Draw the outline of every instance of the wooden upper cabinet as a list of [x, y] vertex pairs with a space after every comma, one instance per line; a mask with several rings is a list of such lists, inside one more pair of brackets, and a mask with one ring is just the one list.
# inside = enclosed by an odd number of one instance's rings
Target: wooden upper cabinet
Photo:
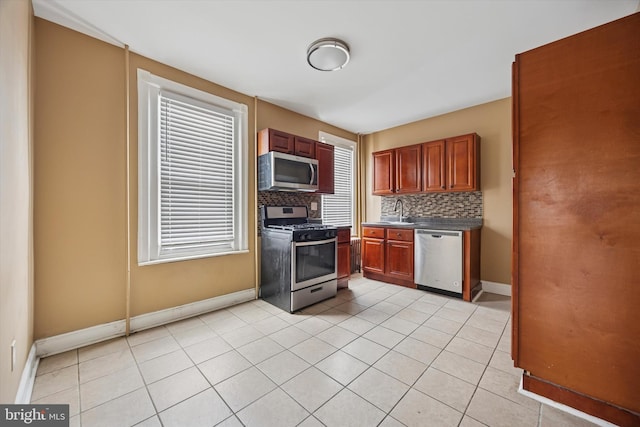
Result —
[[316, 146], [318, 143], [314, 140], [298, 136], [294, 136], [294, 154], [298, 156], [313, 158], [316, 158]]
[[439, 192], [476, 191], [480, 189], [480, 156], [479, 147], [480, 137], [474, 133], [436, 141], [427, 142], [422, 144], [422, 192]]
[[440, 140], [422, 144], [422, 154], [423, 158], [422, 163], [422, 187], [423, 191], [436, 192], [446, 191], [446, 157], [445, 140]]
[[264, 154], [270, 151], [274, 151], [299, 156], [311, 158], [315, 158], [315, 149], [316, 141], [270, 128], [266, 128], [258, 132], [258, 155]]
[[391, 149], [373, 153], [373, 195], [382, 195], [395, 194], [395, 150]]
[[266, 129], [262, 129], [258, 134], [258, 155], [265, 154], [270, 151], [275, 151], [290, 154], [294, 154], [295, 147], [294, 142], [295, 136], [291, 134], [273, 129], [268, 128]]
[[318, 161], [318, 193], [333, 194], [334, 190], [335, 177], [334, 170], [334, 153], [335, 147], [332, 145], [319, 142], [315, 142], [315, 157]]
[[395, 157], [396, 163], [395, 176], [395, 193], [415, 193], [421, 191], [422, 181], [422, 145], [419, 144], [395, 149]]
[[393, 149], [373, 153], [373, 195], [382, 195], [402, 193], [413, 193], [420, 192], [422, 183], [421, 181], [422, 167], [422, 149], [421, 145], [414, 145]]
[[452, 138], [446, 140], [446, 147], [448, 191], [474, 191], [479, 189], [479, 137], [475, 134], [464, 135]]
[[476, 191], [480, 189], [480, 138], [476, 133], [465, 135], [377, 152], [373, 152], [373, 195], [383, 195], [407, 193], [432, 192]]

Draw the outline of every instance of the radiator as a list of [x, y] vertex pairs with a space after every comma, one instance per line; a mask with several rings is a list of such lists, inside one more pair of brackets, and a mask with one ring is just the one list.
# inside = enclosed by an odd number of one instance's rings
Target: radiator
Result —
[[360, 272], [361, 270], [361, 242], [360, 238], [356, 237], [352, 237], [350, 243], [351, 270], [350, 271], [351, 273]]

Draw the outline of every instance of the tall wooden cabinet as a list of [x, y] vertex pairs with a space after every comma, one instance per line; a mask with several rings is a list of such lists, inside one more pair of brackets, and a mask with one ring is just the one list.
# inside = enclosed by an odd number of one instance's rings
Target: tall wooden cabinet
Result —
[[640, 255], [640, 12], [627, 17], [518, 55], [513, 66], [514, 203], [512, 356], [516, 366], [525, 370], [522, 384], [525, 389], [622, 426], [640, 426], [640, 281], [637, 274]]

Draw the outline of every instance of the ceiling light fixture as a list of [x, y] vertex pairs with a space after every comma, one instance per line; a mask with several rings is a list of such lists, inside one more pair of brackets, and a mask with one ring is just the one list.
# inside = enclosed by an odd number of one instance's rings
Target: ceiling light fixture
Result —
[[314, 41], [309, 47], [307, 51], [307, 60], [310, 66], [321, 71], [335, 71], [344, 68], [350, 60], [350, 53], [348, 45], [344, 42], [338, 39], [332, 38], [324, 38]]

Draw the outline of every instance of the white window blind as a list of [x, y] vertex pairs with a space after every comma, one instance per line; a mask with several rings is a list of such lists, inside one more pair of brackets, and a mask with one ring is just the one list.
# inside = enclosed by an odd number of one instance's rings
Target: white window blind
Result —
[[248, 251], [248, 182], [247, 155], [248, 147], [247, 106], [170, 81], [138, 69], [138, 109], [139, 113], [138, 160], [138, 261], [139, 265], [244, 252]]
[[195, 101], [183, 102], [178, 95], [163, 91], [160, 95], [160, 253], [168, 253], [177, 249], [198, 248], [205, 246], [231, 246], [234, 238], [233, 210], [234, 182], [233, 177], [234, 121], [233, 112], [217, 112], [212, 106], [196, 105]]
[[[322, 195], [322, 215], [323, 223], [339, 226], [347, 226], [354, 227], [354, 205], [355, 201], [354, 194], [355, 152], [355, 144], [349, 145], [335, 144], [334, 159], [334, 194]], [[331, 140], [325, 139], [325, 142], [331, 143]]]

